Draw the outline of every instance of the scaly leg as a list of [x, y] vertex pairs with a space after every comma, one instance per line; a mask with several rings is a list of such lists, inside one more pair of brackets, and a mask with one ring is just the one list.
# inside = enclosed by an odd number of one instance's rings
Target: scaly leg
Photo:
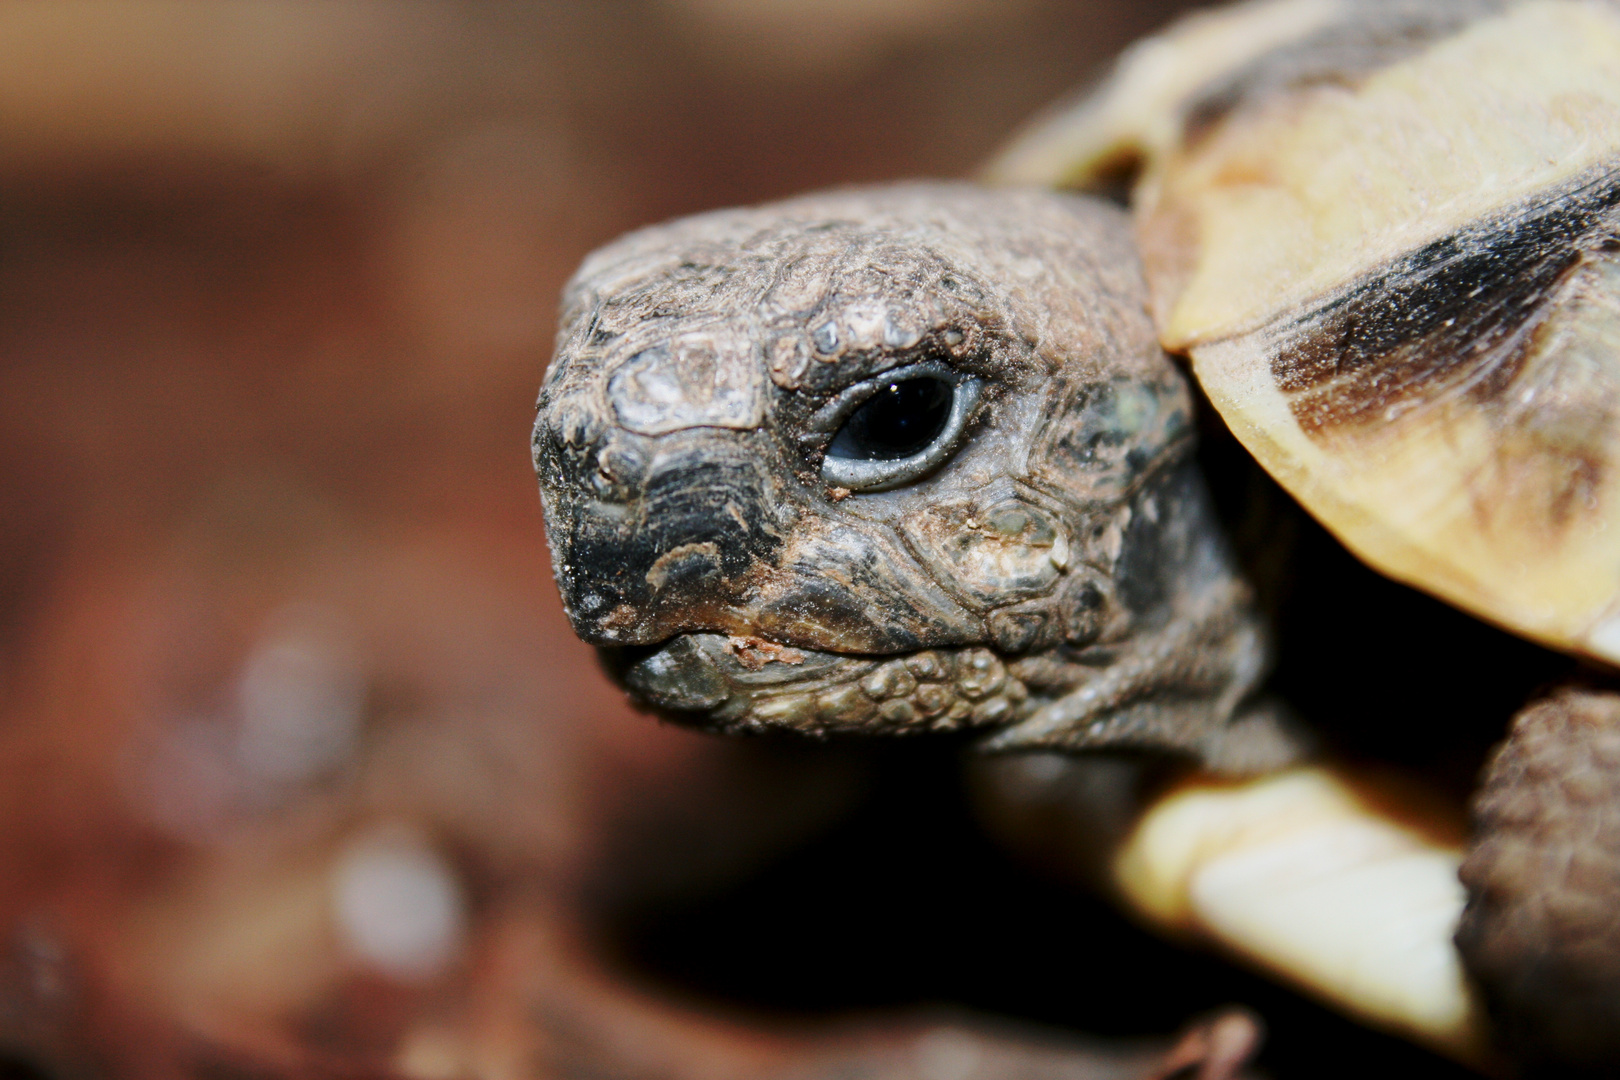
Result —
[[1485, 994], [1499, 1039], [1514, 1056], [1531, 1064], [1603, 1071], [1620, 1062], [1620, 694], [1565, 687], [1521, 712], [1488, 764], [1473, 802], [1474, 835], [1461, 871], [1470, 896], [1456, 940], [1465, 962]]

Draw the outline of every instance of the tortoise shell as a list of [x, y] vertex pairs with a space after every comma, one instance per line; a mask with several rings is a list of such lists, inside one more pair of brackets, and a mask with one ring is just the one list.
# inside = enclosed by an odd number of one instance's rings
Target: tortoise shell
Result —
[[1379, 2], [1280, 0], [1195, 16], [1130, 50], [1097, 92], [1033, 125], [990, 169], [994, 180], [1097, 189], [1130, 177], [1134, 219], [1162, 344], [1185, 356], [1227, 425], [1264, 466], [1347, 545], [1380, 570], [1527, 637], [1613, 663], [1620, 660], [1620, 94], [1620, 7], [1590, 0]]

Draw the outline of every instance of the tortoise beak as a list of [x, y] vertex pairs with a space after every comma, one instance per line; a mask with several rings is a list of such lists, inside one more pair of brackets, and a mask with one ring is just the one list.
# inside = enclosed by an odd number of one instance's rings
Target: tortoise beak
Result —
[[681, 634], [660, 646], [650, 649], [603, 649], [603, 659], [611, 674], [645, 703], [674, 712], [710, 714], [709, 719], [725, 721], [740, 717], [756, 704], [753, 697], [805, 688], [816, 690], [830, 684], [840, 684], [871, 667], [868, 661], [833, 653], [775, 647], [756, 638], [740, 639], [705, 633]]

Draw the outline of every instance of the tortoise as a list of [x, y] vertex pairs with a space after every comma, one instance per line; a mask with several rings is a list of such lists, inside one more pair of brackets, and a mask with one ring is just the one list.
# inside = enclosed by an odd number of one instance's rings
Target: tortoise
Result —
[[[1105, 838], [1104, 877], [1149, 922], [1202, 933], [1366, 1017], [1480, 1062], [1489, 1038], [1521, 1062], [1620, 1068], [1620, 933], [1612, 918], [1620, 874], [1620, 697], [1607, 691], [1620, 648], [1620, 358], [1620, 6], [1603, 0], [1265, 0], [1193, 16], [1128, 51], [1102, 85], [1022, 132], [978, 184], [924, 183], [844, 190], [696, 216], [632, 233], [589, 256], [565, 291], [556, 354], [541, 391], [533, 448], [556, 577], [571, 624], [643, 705], [713, 730], [830, 733], [974, 732], [978, 748], [1015, 755], [988, 771], [991, 791], [1016, 802], [1021, 786], [1121, 751], [1194, 760], [1205, 779], [1153, 791], [1127, 830]], [[1194, 455], [1198, 418], [1183, 362], [1235, 438], [1305, 509], [1374, 569], [1584, 663], [1584, 682], [1557, 688], [1521, 712], [1474, 795], [1474, 837], [1458, 882], [1458, 853], [1314, 752], [1311, 735], [1264, 688], [1271, 650], [1266, 621], [1222, 531]]]

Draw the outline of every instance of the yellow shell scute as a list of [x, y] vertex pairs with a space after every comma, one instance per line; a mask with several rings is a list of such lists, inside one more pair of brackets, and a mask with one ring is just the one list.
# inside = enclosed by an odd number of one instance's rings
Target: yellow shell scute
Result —
[[[1305, 431], [1252, 339], [1236, 339], [1192, 348], [1194, 370], [1238, 438], [1276, 478], [1349, 546], [1380, 569], [1472, 612], [1556, 647], [1618, 660], [1613, 631], [1620, 592], [1620, 321], [1613, 309], [1620, 273], [1608, 266], [1588, 295], [1573, 297], [1544, 324], [1540, 351], [1531, 352], [1509, 391], [1525, 399], [1487, 409], [1461, 393], [1372, 424], [1325, 434]], [[1534, 422], [1537, 392], [1556, 399], [1540, 404], [1560, 419], [1539, 429]]]
[[1162, 317], [1161, 337], [1173, 351], [1252, 329], [1290, 306], [1335, 288], [1397, 251], [1412, 249], [1492, 209], [1578, 174], [1620, 148], [1620, 17], [1613, 9], [1569, 0], [1537, 0], [1480, 21], [1425, 51], [1366, 76], [1357, 87], [1324, 84], [1269, 101], [1223, 125], [1202, 142], [1170, 151], [1149, 167], [1154, 181], [1140, 192], [1139, 216], [1149, 252], [1164, 246], [1150, 239], [1163, 217], [1176, 223], [1193, 247], [1173, 268], [1150, 256], [1149, 268]]
[[1180, 137], [1180, 107], [1189, 96], [1232, 69], [1288, 41], [1300, 38], [1342, 14], [1349, 0], [1256, 0], [1186, 17], [1163, 34], [1140, 41], [1122, 53], [1111, 78], [1077, 107], [1063, 107], [1033, 121], [984, 169], [984, 179], [989, 183], [1065, 187], [1085, 187], [1097, 171], [1120, 157], [1151, 158], [1171, 150]]
[[[1601, 237], [1620, 216], [1598, 188], [1620, 183], [1620, 4], [1609, 0], [1525, 0], [1491, 11], [1438, 2], [1430, 9], [1324, 0], [1266, 0], [1193, 17], [1131, 50], [1090, 100], [1033, 126], [990, 168], [992, 180], [1098, 188], [1118, 183], [1121, 163], [1134, 164], [1133, 208], [1157, 326], [1165, 348], [1188, 355], [1211, 400], [1243, 444], [1320, 520], [1372, 566], [1508, 628], [1552, 645], [1620, 664], [1620, 251]], [[1615, 215], [1538, 233], [1535, 219], [1594, 196]], [[1473, 300], [1468, 275], [1446, 274], [1445, 262], [1484, 252]]]

